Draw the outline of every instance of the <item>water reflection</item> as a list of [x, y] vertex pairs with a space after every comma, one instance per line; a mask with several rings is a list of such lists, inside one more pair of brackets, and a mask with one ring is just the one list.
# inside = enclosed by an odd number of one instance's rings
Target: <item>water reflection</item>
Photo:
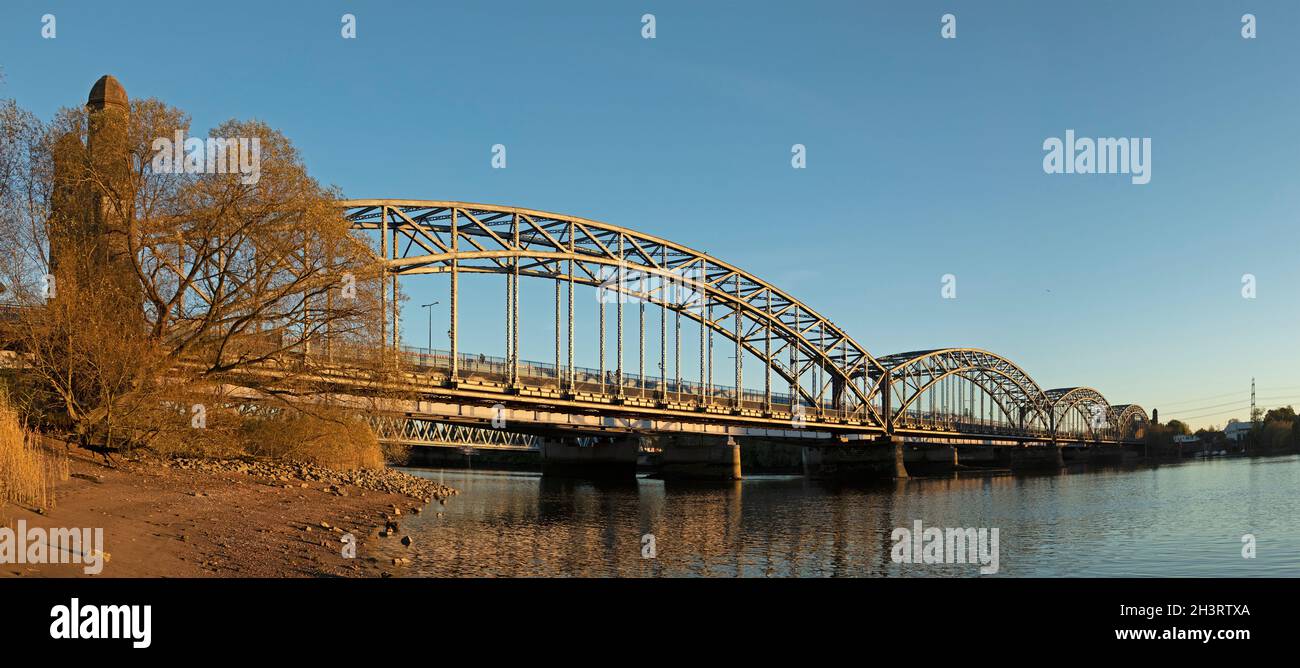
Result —
[[[1000, 576], [1300, 576], [1300, 457], [1237, 459], [1058, 475], [967, 474], [862, 485], [827, 484], [798, 477], [754, 477], [726, 484], [688, 484], [642, 479], [619, 482], [546, 478], [530, 474], [411, 469], [462, 489], [440, 512], [405, 518], [402, 531], [415, 537], [415, 563], [408, 574], [427, 576], [699, 576], [728, 577], [921, 576], [954, 577], [977, 575], [978, 565], [917, 565], [892, 563], [890, 532], [920, 519], [928, 527], [1000, 527]], [[1253, 532], [1261, 545], [1256, 560], [1241, 557], [1241, 536]], [[653, 534], [657, 554], [652, 560], [642, 557], [644, 534]], [[395, 556], [404, 548], [385, 542], [381, 555]]]

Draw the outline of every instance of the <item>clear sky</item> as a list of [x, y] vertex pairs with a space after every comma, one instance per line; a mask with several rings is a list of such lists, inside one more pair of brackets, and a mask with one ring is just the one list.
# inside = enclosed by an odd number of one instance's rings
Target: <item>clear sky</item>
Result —
[[[47, 119], [60, 106], [80, 104], [99, 75], [113, 73], [133, 97], [157, 97], [190, 112], [199, 131], [232, 117], [263, 119], [296, 141], [315, 176], [352, 197], [399, 197], [489, 202], [561, 212], [623, 225], [701, 249], [775, 283], [845, 328], [874, 355], [950, 345], [986, 348], [1014, 359], [1045, 387], [1092, 385], [1116, 403], [1136, 402], [1199, 426], [1246, 418], [1252, 376], [1263, 406], [1300, 402], [1300, 185], [1296, 157], [1300, 144], [1300, 2], [1208, 2], [690, 2], [593, 0], [585, 2], [8, 2], [0, 8], [0, 92]], [[1071, 129], [1080, 137], [1151, 137], [1151, 183], [1134, 186], [1126, 175], [1045, 175], [1043, 141]], [[500, 354], [500, 284], [494, 282], [466, 304], [462, 349]], [[440, 278], [407, 280], [406, 341], [425, 345], [424, 302], [443, 297]], [[525, 331], [524, 358], [548, 359], [550, 338]], [[540, 299], [522, 319], [548, 332], [547, 302]], [[941, 15], [956, 14], [957, 39], [941, 39]], [[491, 145], [507, 146], [508, 168], [491, 169]], [[342, 14], [357, 16], [357, 39], [340, 37]], [[1258, 38], [1242, 39], [1241, 15], [1257, 16]], [[807, 146], [807, 169], [791, 168], [791, 145]], [[956, 275], [957, 299], [941, 299], [942, 275]], [[56, 15], [56, 39], [41, 39], [41, 16]], [[656, 17], [656, 39], [642, 39], [641, 15]], [[1242, 276], [1257, 279], [1257, 299], [1242, 298]], [[435, 323], [435, 347], [445, 346], [444, 324]]]

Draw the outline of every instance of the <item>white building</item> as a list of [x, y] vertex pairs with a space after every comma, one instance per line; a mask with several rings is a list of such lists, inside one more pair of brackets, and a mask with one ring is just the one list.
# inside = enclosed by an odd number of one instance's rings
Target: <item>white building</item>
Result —
[[1233, 421], [1228, 423], [1224, 430], [1226, 437], [1231, 441], [1238, 442], [1245, 438], [1246, 434], [1252, 429], [1252, 423], [1248, 422]]

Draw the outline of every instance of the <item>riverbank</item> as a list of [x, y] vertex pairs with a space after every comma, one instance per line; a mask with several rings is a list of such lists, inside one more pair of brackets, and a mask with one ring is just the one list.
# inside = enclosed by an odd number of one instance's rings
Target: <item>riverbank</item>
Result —
[[[373, 555], [382, 540], [401, 546], [401, 519], [424, 511], [427, 506], [442, 507], [457, 490], [390, 469], [341, 473], [307, 465], [261, 462], [166, 459], [116, 460], [110, 468], [96, 455], [72, 448], [68, 457], [69, 479], [53, 483], [55, 501], [49, 509], [7, 505], [0, 509], [0, 521], [14, 528], [21, 519], [27, 528], [103, 528], [105, 560], [100, 577], [379, 577], [398, 572], [406, 565]], [[84, 577], [83, 564], [21, 564], [7, 558], [0, 566], [0, 577]], [[348, 557], [349, 536], [355, 539], [354, 556]]]

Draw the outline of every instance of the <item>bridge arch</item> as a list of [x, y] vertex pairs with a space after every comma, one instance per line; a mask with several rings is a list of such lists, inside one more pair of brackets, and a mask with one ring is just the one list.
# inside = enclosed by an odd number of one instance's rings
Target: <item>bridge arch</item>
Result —
[[1142, 406], [1135, 404], [1124, 404], [1111, 407], [1117, 419], [1116, 420], [1118, 434], [1123, 439], [1133, 439], [1138, 437], [1141, 431], [1149, 421], [1149, 416]]
[[[889, 415], [893, 428], [910, 426], [913, 413], [921, 413], [928, 398], [932, 419], [939, 418], [949, 429], [966, 414], [979, 413], [991, 421], [998, 421], [998, 411], [1017, 430], [1032, 432], [1047, 432], [1050, 423], [1047, 399], [1039, 385], [1021, 368], [1006, 358], [985, 350], [970, 348], [946, 348], [894, 354], [876, 359], [887, 372], [888, 383], [877, 383], [878, 393], [889, 392], [889, 398], [882, 397], [877, 401], [890, 403]], [[969, 408], [962, 407], [963, 386], [952, 387], [954, 380], [964, 381], [972, 393]], [[991, 399], [988, 411], [983, 411], [983, 395]], [[973, 393], [977, 390], [982, 393], [977, 410]]]
[[1085, 437], [1089, 440], [1113, 440], [1118, 424], [1118, 417], [1108, 401], [1099, 391], [1089, 387], [1052, 388], [1044, 393], [1051, 404], [1052, 432], [1055, 437], [1070, 436]]
[[[561, 284], [569, 284], [568, 374], [573, 374], [573, 285], [586, 285], [615, 296], [620, 341], [616, 385], [622, 391], [622, 307], [627, 296], [700, 324], [700, 330], [722, 335], [735, 346], [736, 406], [742, 407], [743, 351], [764, 363], [764, 407], [771, 410], [774, 374], [790, 387], [791, 402], [865, 425], [881, 426], [874, 383], [885, 374], [874, 358], [844, 331], [800, 301], [758, 277], [700, 251], [661, 238], [593, 220], [521, 208], [447, 201], [373, 199], [340, 201], [339, 205], [355, 230], [378, 232], [380, 252], [394, 283], [399, 275], [448, 273], [451, 277], [450, 297], [453, 378], [457, 373], [456, 298], [458, 275], [470, 273], [491, 273], [507, 275], [507, 362], [514, 380], [518, 378], [518, 281], [522, 277], [551, 279], [556, 285], [556, 381], [566, 384], [561, 348]], [[604, 338], [601, 334], [601, 377], [605, 376]], [[712, 361], [701, 359], [700, 385], [706, 385], [703, 368]], [[396, 313], [392, 327], [396, 344]], [[600, 327], [604, 331], [604, 307]]]

